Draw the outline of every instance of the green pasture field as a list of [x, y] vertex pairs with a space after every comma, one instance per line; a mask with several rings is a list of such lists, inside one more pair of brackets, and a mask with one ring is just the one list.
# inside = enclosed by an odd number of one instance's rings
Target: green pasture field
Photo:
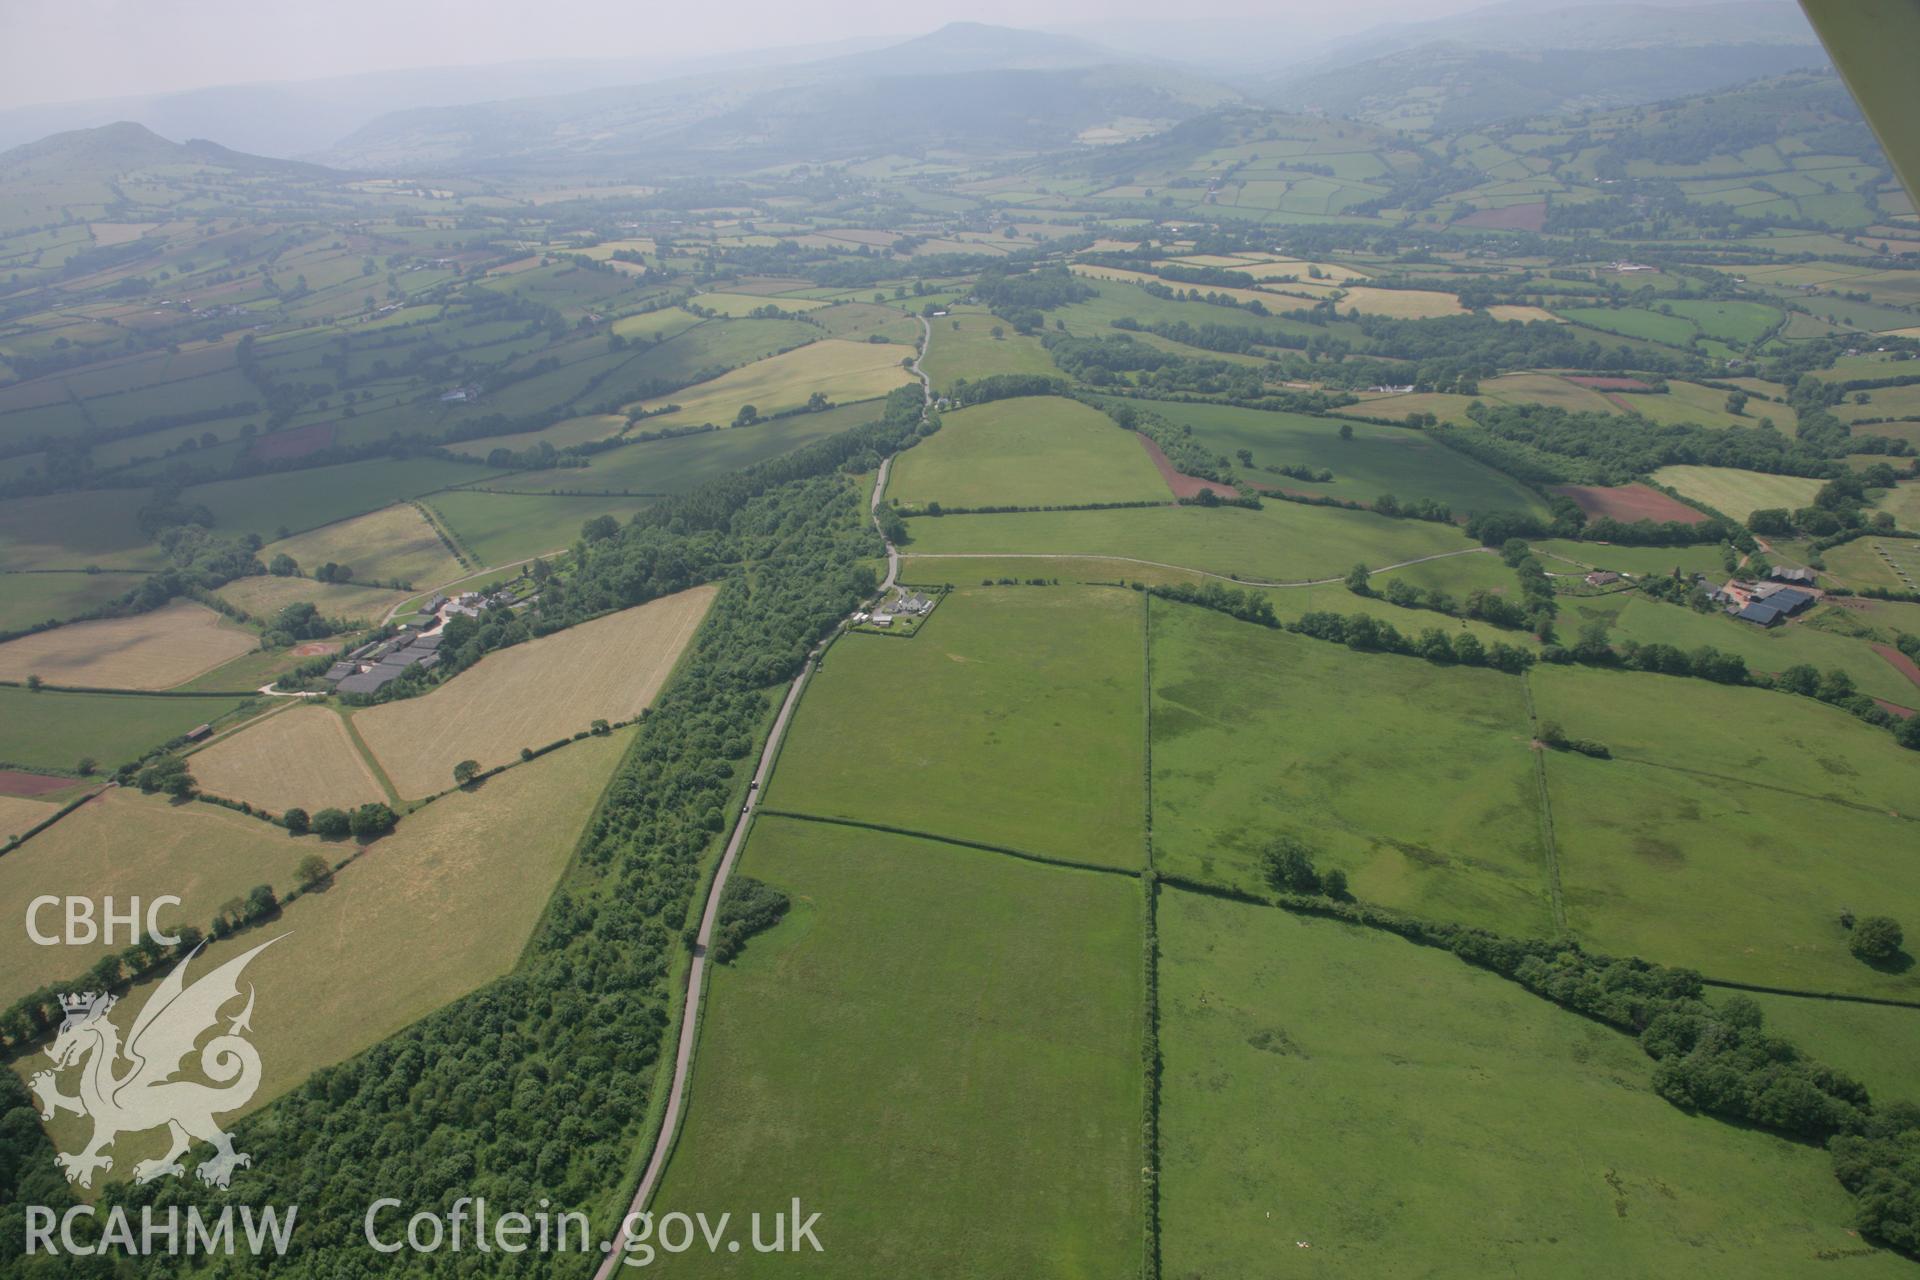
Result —
[[524, 491], [569, 494], [659, 494], [683, 491], [715, 476], [790, 453], [810, 443], [877, 419], [881, 408], [880, 401], [865, 401], [815, 413], [794, 415], [743, 428], [728, 428], [672, 439], [631, 443], [593, 456], [590, 467], [517, 472], [470, 486], [474, 489]]
[[[827, 336], [869, 340], [876, 335], [891, 343], [917, 346], [923, 334], [919, 321], [893, 307], [867, 303], [851, 302], [824, 307], [808, 313], [808, 320], [824, 328]], [[768, 299], [778, 305], [784, 305], [789, 299], [781, 295]]]
[[82, 757], [93, 757], [104, 774], [202, 723], [212, 722], [235, 711], [242, 703], [231, 697], [190, 697], [68, 693], [0, 686], [0, 760], [11, 766], [73, 770]]
[[1758, 340], [1781, 322], [1782, 314], [1778, 309], [1760, 303], [1729, 300], [1675, 299], [1665, 303], [1676, 315], [1692, 322], [1707, 336], [1721, 339], [1738, 346], [1746, 346]]
[[148, 500], [145, 490], [92, 490], [0, 501], [0, 568], [9, 571], [32, 569], [84, 569], [91, 565], [116, 569], [157, 569], [165, 566], [165, 554], [142, 533], [137, 521], [137, 509]]
[[758, 819], [740, 869], [786, 892], [794, 904], [785, 919], [713, 973], [684, 1125], [653, 1209], [768, 1214], [800, 1194], [808, 1212], [820, 1211], [823, 1254], [687, 1254], [675, 1261], [676, 1275], [873, 1277], [957, 1273], [983, 1277], [1120, 1276], [1138, 1268], [1141, 1243], [1141, 903], [1138, 885], [1123, 877], [1048, 867], [939, 843], [767, 816]]
[[488, 565], [505, 565], [533, 556], [565, 550], [579, 537], [582, 523], [609, 514], [624, 524], [648, 503], [645, 499], [568, 497], [555, 495], [496, 494], [478, 490], [451, 490], [432, 495], [425, 502], [455, 534], [458, 541]]
[[1103, 502], [1172, 501], [1170, 490], [1136, 434], [1118, 427], [1105, 413], [1069, 398], [1035, 396], [1000, 400], [943, 414], [941, 430], [902, 455], [891, 470], [887, 498], [909, 507], [923, 508], [936, 501], [947, 507], [1002, 505], [1023, 506]]
[[1634, 413], [1662, 426], [1689, 423], [1715, 428], [1734, 427], [1757, 427], [1762, 417], [1770, 418], [1779, 429], [1790, 434], [1797, 430], [1797, 414], [1790, 406], [1759, 400], [1750, 401], [1743, 416], [1732, 415], [1725, 410], [1727, 392], [1693, 383], [1671, 380], [1665, 394], [1620, 394], [1620, 398]]
[[1564, 318], [1602, 331], [1674, 346], [1687, 346], [1699, 333], [1691, 321], [1677, 315], [1670, 316], [1638, 308], [1575, 307], [1556, 309], [1556, 313]]
[[[1112, 320], [1130, 317], [1144, 325], [1184, 321], [1196, 327], [1212, 324], [1227, 324], [1275, 333], [1308, 336], [1318, 333], [1344, 338], [1364, 347], [1364, 335], [1357, 323], [1340, 319], [1319, 328], [1278, 316], [1262, 317], [1248, 311], [1201, 302], [1157, 298], [1136, 285], [1116, 280], [1086, 280], [1099, 290], [1094, 298], [1049, 311], [1048, 318], [1062, 320], [1071, 332], [1084, 336], [1101, 336], [1113, 333]], [[1274, 310], [1309, 306], [1309, 302], [1273, 294], [1263, 299]], [[941, 335], [936, 331], [933, 350], [938, 353]]]
[[1863, 1274], [1901, 1274], [1909, 1265], [1890, 1252], [1869, 1251], [1849, 1228], [1853, 1205], [1820, 1149], [1680, 1111], [1651, 1090], [1652, 1063], [1631, 1038], [1559, 1009], [1499, 977], [1383, 933], [1169, 889], [1159, 897], [1163, 1275], [1185, 1277], [1308, 1274], [1359, 1278], [1694, 1274], [1704, 1277], [1804, 1277], [1817, 1256], [1842, 1256]]
[[[644, 351], [639, 358], [623, 368], [620, 383], [636, 386], [639, 380], [652, 379], [683, 386], [820, 339], [822, 330], [797, 320], [749, 319], [727, 320], [708, 320], [669, 337]], [[607, 398], [596, 390], [595, 399]]]
[[1317, 851], [1319, 865], [1347, 870], [1354, 895], [1429, 917], [1467, 921], [1516, 935], [1552, 932], [1535, 772], [1523, 691], [1518, 679], [1485, 669], [1439, 666], [1405, 656], [1357, 653], [1342, 646], [1244, 623], [1213, 611], [1155, 600], [1152, 611], [1152, 787], [1156, 865], [1165, 873], [1260, 890], [1262, 851], [1275, 839], [1290, 835]]
[[1721, 467], [1678, 465], [1661, 468], [1652, 475], [1654, 481], [1743, 522], [1754, 510], [1779, 507], [1791, 509], [1809, 505], [1823, 482], [1817, 479], [1764, 473]]
[[1916, 687], [1870, 648], [1864, 640], [1796, 620], [1770, 629], [1739, 620], [1719, 611], [1703, 614], [1688, 608], [1635, 594], [1562, 600], [1559, 628], [1565, 638], [1577, 636], [1581, 623], [1590, 618], [1608, 619], [1614, 643], [1631, 638], [1642, 643], [1666, 642], [1689, 652], [1705, 644], [1741, 656], [1753, 670], [1776, 674], [1793, 664], [1808, 663], [1824, 671], [1837, 668], [1852, 677], [1861, 692], [1909, 705]]
[[[1018, 335], [1007, 321], [982, 311], [959, 311], [927, 320], [933, 335], [922, 367], [938, 392], [950, 389], [958, 378], [973, 380], [1001, 373], [1061, 376], [1061, 372], [1036, 338]], [[992, 335], [996, 328], [1002, 333], [998, 339]]]
[[763, 417], [803, 408], [813, 394], [824, 394], [831, 403], [854, 402], [881, 397], [913, 377], [900, 363], [904, 355], [896, 345], [823, 338], [804, 347], [749, 364], [669, 395], [647, 396], [645, 407], [654, 412], [680, 406], [647, 421], [648, 429], [702, 425], [729, 426], [743, 407], [752, 404]]
[[1920, 997], [1920, 973], [1874, 969], [1849, 954], [1839, 916], [1848, 909], [1920, 920], [1920, 873], [1910, 856], [1920, 827], [1914, 820], [1739, 781], [1629, 760], [1594, 760], [1568, 752], [1545, 756], [1558, 859], [1570, 930], [1593, 949], [1695, 968], [1709, 977], [1790, 988], [1910, 998]]
[[[1426, 498], [1448, 504], [1460, 516], [1474, 510], [1507, 509], [1544, 512], [1544, 506], [1533, 493], [1511, 479], [1432, 440], [1421, 431], [1219, 405], [1160, 403], [1144, 405], [1177, 424], [1190, 425], [1199, 444], [1232, 460], [1242, 478], [1301, 492], [1369, 503], [1386, 493], [1403, 500]], [[1266, 465], [1301, 465], [1333, 471], [1332, 483], [1305, 482], [1259, 470]], [[1234, 457], [1241, 447], [1252, 451], [1256, 465], [1250, 471]], [[1341, 426], [1351, 426], [1354, 438], [1343, 441], [1338, 434]]]
[[793, 811], [862, 820], [1082, 861], [1133, 868], [1144, 860], [1143, 598], [1125, 589], [1065, 588], [959, 588], [947, 598], [912, 639], [855, 633], [831, 648], [798, 712], [766, 802]]
[[545, 443], [561, 451], [569, 446], [598, 442], [618, 436], [628, 427], [627, 417], [619, 414], [589, 414], [557, 422], [541, 430], [472, 439], [450, 446], [455, 451], [482, 461], [495, 449], [504, 448], [515, 451], [537, 449]]
[[1669, 575], [1677, 568], [1685, 574], [1704, 573], [1712, 580], [1722, 580], [1727, 576], [1720, 543], [1668, 547], [1637, 546], [1547, 538], [1532, 544], [1547, 571], [1555, 574], [1576, 572], [1587, 568], [1608, 570], [1638, 576]]
[[1792, 1041], [1810, 1056], [1848, 1074], [1868, 1088], [1875, 1103], [1920, 1100], [1920, 1009], [1713, 989], [1709, 996], [1716, 1004], [1741, 993], [1761, 1006], [1765, 1031]]
[[1574, 666], [1540, 665], [1529, 676], [1538, 717], [1560, 722], [1570, 736], [1604, 742], [1617, 758], [1794, 793], [1810, 802], [1821, 800], [1920, 818], [1920, 794], [1915, 791], [1917, 759], [1883, 730], [1818, 701], [1769, 690], [1719, 685], [1705, 680]]
[[[1425, 556], [1467, 550], [1472, 544], [1457, 527], [1268, 499], [1263, 509], [1178, 507], [918, 518], [909, 522], [913, 554], [998, 555], [1014, 552], [1128, 557], [1253, 579], [1296, 581], [1340, 577], [1359, 561], [1376, 568]], [[969, 581], [966, 560], [953, 561], [953, 581]]]
[[677, 307], [669, 307], [623, 317], [612, 324], [612, 332], [627, 338], [657, 340], [669, 337], [701, 323], [702, 319]]
[[214, 515], [216, 532], [230, 536], [255, 533], [270, 541], [286, 533], [297, 533], [366, 513], [449, 486], [480, 480], [499, 474], [487, 467], [427, 459], [381, 459], [334, 466], [276, 473], [199, 485], [184, 491], [182, 501], [207, 505]]
[[1920, 532], [1920, 480], [1906, 480], [1891, 489], [1880, 492], [1873, 503], [1876, 509], [1891, 513], [1900, 529], [1912, 532]]
[[105, 605], [139, 586], [144, 574], [71, 572], [67, 573], [0, 573], [0, 632], [22, 629], [48, 621], [70, 619]]
[[1901, 560], [1889, 561], [1903, 545], [1902, 540], [1861, 538], [1828, 549], [1821, 554], [1831, 576], [1855, 588], [1876, 586], [1893, 589], [1915, 589], [1915, 584], [1920, 584], [1920, 563], [1916, 563], [1910, 571], [1914, 583], [1903, 581], [1893, 566]]

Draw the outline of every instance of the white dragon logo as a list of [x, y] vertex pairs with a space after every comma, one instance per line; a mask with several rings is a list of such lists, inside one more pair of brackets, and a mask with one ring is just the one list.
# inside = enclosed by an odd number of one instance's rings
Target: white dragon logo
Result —
[[[198, 1052], [198, 1070], [221, 1087], [173, 1078], [195, 1051], [198, 1039], [219, 1022], [221, 1009], [239, 996], [240, 972], [277, 937], [240, 955], [188, 987], [185, 970], [200, 948], [181, 960], [156, 989], [131, 1026], [123, 1049], [118, 1030], [106, 1016], [118, 1000], [105, 992], [62, 996], [67, 1016], [47, 1053], [55, 1067], [35, 1073], [30, 1082], [45, 1121], [66, 1110], [93, 1120], [93, 1131], [84, 1152], [55, 1156], [69, 1181], [90, 1187], [95, 1170], [112, 1169], [112, 1158], [103, 1151], [120, 1136], [167, 1126], [172, 1142], [165, 1156], [139, 1162], [133, 1171], [140, 1184], [166, 1174], [184, 1175], [180, 1159], [195, 1139], [212, 1144], [216, 1153], [195, 1171], [203, 1182], [225, 1188], [234, 1169], [251, 1164], [249, 1155], [235, 1152], [231, 1138], [214, 1122], [214, 1114], [230, 1112], [250, 1101], [262, 1079], [259, 1054], [241, 1034], [249, 1029], [255, 994], [249, 984], [245, 1008]], [[61, 1093], [57, 1075], [76, 1066], [81, 1072], [77, 1097]], [[123, 1057], [131, 1064], [124, 1073], [115, 1074]]]

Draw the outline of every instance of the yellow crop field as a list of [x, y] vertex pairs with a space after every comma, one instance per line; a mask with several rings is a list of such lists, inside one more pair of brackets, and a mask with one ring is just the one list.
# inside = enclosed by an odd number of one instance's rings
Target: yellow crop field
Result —
[[309, 574], [326, 562], [350, 566], [357, 581], [402, 580], [421, 588], [448, 581], [465, 572], [449, 552], [428, 520], [411, 504], [400, 504], [308, 531], [267, 545], [259, 554], [263, 564], [282, 552], [294, 558], [302, 572]]
[[782, 410], [802, 407], [816, 390], [837, 404], [879, 397], [914, 377], [900, 363], [904, 353], [900, 346], [828, 338], [736, 369], [719, 377], [642, 405], [652, 409], [668, 403], [679, 404], [680, 410], [643, 422], [644, 429], [707, 423], [723, 426], [731, 425], [742, 406], [752, 404], [763, 417]]
[[288, 605], [302, 602], [314, 604], [324, 616], [378, 622], [392, 606], [407, 598], [406, 593], [378, 587], [353, 584], [318, 583], [309, 578], [258, 575], [235, 580], [218, 589], [215, 595], [256, 618], [267, 620]]
[[301, 705], [268, 717], [193, 754], [190, 767], [201, 787], [211, 795], [250, 802], [277, 814], [295, 805], [313, 812], [325, 807], [348, 808], [384, 798], [384, 791], [354, 744], [340, 715], [328, 707]]
[[[0, 858], [0, 906], [11, 923], [0, 935], [0, 1005], [44, 985], [80, 977], [100, 956], [128, 944], [40, 946], [30, 940], [23, 925], [27, 904], [40, 895], [111, 897], [122, 910], [133, 896], [146, 902], [159, 895], [179, 896], [182, 905], [162, 910], [158, 920], [164, 929], [184, 922], [205, 929], [225, 902], [264, 882], [282, 893], [292, 888], [295, 865], [318, 841], [299, 841], [254, 818], [210, 804], [174, 802], [115, 787]], [[41, 927], [52, 929], [57, 921], [43, 915]]]
[[691, 300], [691, 304], [730, 317], [742, 317], [759, 308], [771, 305], [788, 312], [799, 312], [830, 305], [827, 301], [819, 299], [776, 297], [738, 293], [707, 293], [698, 295]]
[[1754, 510], [1766, 508], [1796, 509], [1810, 504], [1823, 482], [1817, 479], [1768, 474], [1721, 467], [1678, 465], [1661, 468], [1652, 475], [1656, 482], [1670, 487], [1687, 497], [1744, 522]]
[[52, 816], [61, 806], [42, 800], [0, 794], [0, 846], [4, 844], [9, 837], [21, 835], [34, 826]]
[[0, 644], [0, 679], [20, 681], [33, 674], [50, 684], [146, 690], [170, 689], [259, 647], [258, 637], [198, 603], [177, 600], [158, 610], [131, 617], [74, 623]]
[[[250, 1036], [264, 1064], [261, 1087], [244, 1110], [256, 1110], [304, 1081], [314, 1070], [346, 1059], [511, 969], [547, 902], [590, 814], [630, 739], [631, 730], [577, 744], [420, 810], [337, 874], [328, 889], [289, 902], [277, 920], [207, 946], [188, 972], [200, 976], [269, 939], [279, 939], [248, 966], [245, 979], [258, 991]], [[245, 825], [227, 852], [257, 871], [241, 888], [270, 879], [278, 890], [291, 886], [291, 866], [310, 852], [338, 862], [353, 846], [287, 836], [264, 824], [203, 804], [191, 808]], [[138, 1159], [154, 1156], [166, 1140], [165, 1129], [118, 1140], [112, 1177], [124, 1177]], [[81, 948], [27, 947], [29, 951], [62, 953], [40, 980], [63, 979], [92, 961]], [[138, 986], [110, 1016], [125, 1030], [152, 986]], [[74, 1150], [74, 1117], [63, 1116], [49, 1127], [57, 1145]], [[12, 1064], [24, 1078], [48, 1065], [38, 1053]], [[0, 947], [18, 947], [15, 928]], [[268, 875], [269, 862], [289, 870]]]
[[541, 746], [588, 728], [594, 719], [629, 720], [651, 702], [704, 616], [718, 588], [705, 585], [491, 654], [433, 693], [356, 712], [353, 724], [403, 797], [411, 799], [434, 794], [452, 785], [452, 768], [461, 761], [474, 758], [484, 768], [514, 760], [522, 748]]
[[1497, 320], [1515, 322], [1529, 322], [1566, 323], [1561, 318], [1542, 308], [1528, 305], [1504, 304], [1498, 304], [1487, 307], [1488, 313]]
[[1349, 310], [1395, 318], [1413, 319], [1430, 318], [1462, 314], [1465, 310], [1455, 295], [1438, 291], [1381, 289], [1366, 287], [1355, 287], [1348, 290], [1335, 306], [1343, 314]]

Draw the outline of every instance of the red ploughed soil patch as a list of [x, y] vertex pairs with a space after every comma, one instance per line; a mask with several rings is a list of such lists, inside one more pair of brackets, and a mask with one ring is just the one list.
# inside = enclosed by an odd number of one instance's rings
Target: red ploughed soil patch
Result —
[[36, 774], [30, 772], [6, 770], [0, 772], [0, 795], [19, 797], [33, 797], [74, 785], [74, 779]]
[[1875, 643], [1870, 647], [1915, 684], [1920, 686], [1920, 666], [1898, 649], [1889, 645]]
[[1632, 414], [1636, 412], [1632, 406], [1620, 395], [1609, 393], [1602, 393], [1608, 401], [1625, 413]]
[[310, 641], [293, 646], [292, 655], [296, 657], [308, 657], [337, 652], [340, 647], [339, 642], [329, 641]]
[[1551, 491], [1569, 497], [1589, 517], [1608, 517], [1627, 524], [1644, 518], [1659, 523], [1671, 521], [1698, 523], [1708, 520], [1706, 515], [1646, 485], [1630, 484], [1612, 487], [1567, 485], [1552, 486]]
[[1543, 202], [1516, 204], [1496, 209], [1483, 209], [1459, 220], [1456, 225], [1481, 228], [1522, 230], [1536, 232], [1543, 231], [1548, 205]]
[[1565, 381], [1596, 390], [1607, 391], [1631, 391], [1650, 392], [1653, 388], [1648, 384], [1635, 378], [1579, 375], [1561, 375]]
[[248, 451], [249, 458], [265, 460], [279, 460], [297, 458], [326, 449], [332, 445], [337, 425], [329, 422], [312, 424], [255, 437]]
[[1195, 498], [1204, 489], [1212, 489], [1219, 497], [1238, 498], [1240, 493], [1233, 486], [1183, 474], [1176, 470], [1159, 446], [1147, 435], [1135, 433], [1146, 450], [1176, 498]]
[[1904, 718], [1909, 718], [1919, 714], [1915, 709], [1904, 707], [1886, 700], [1874, 697], [1873, 701], [1884, 711], [1892, 715]]

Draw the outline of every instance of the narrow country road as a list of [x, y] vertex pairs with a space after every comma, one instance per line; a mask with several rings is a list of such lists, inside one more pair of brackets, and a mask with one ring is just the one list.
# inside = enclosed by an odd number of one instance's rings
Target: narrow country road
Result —
[[[673, 1072], [660, 1130], [643, 1176], [629, 1207], [628, 1217], [644, 1211], [655, 1189], [673, 1146], [685, 1101], [688, 1078], [698, 1031], [708, 952], [721, 900], [750, 828], [752, 818], [798, 702], [822, 649], [813, 648], [788, 690], [759, 759], [744, 806], [737, 817], [707, 896], [688, 972], [687, 998], [682, 1014]], [[624, 1219], [596, 1275], [596, 1280], [609, 1280], [620, 1266], [629, 1235]], [[923, 422], [934, 403], [930, 381], [919, 365], [931, 340], [931, 325], [921, 316], [924, 340], [910, 367], [923, 384]], [[877, 473], [871, 509], [878, 529], [877, 513], [893, 458], [884, 458]], [[900, 558], [898, 550], [887, 541], [889, 571], [880, 591], [890, 590], [896, 581]]]
[[[672, 1079], [659, 1136], [629, 1210], [630, 1215], [643, 1211], [652, 1194], [672, 1147], [685, 1097], [685, 1089], [698, 1027], [707, 956], [722, 896], [751, 824], [752, 817], [795, 708], [820, 651], [810, 651], [800, 674], [792, 682], [761, 754], [745, 804], [736, 822], [713, 880], [703, 912], [688, 974], [688, 995], [682, 1016]], [[607, 1280], [620, 1264], [627, 1235], [624, 1221], [611, 1250], [596, 1273], [597, 1280]]]

